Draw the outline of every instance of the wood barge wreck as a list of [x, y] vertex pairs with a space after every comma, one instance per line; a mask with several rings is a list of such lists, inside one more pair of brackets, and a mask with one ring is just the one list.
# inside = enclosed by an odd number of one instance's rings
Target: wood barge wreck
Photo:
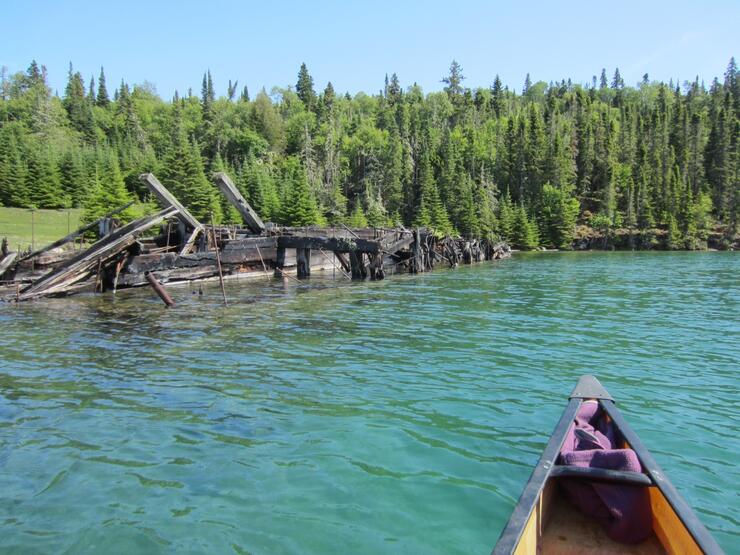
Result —
[[[263, 222], [225, 173], [217, 173], [213, 180], [221, 192], [238, 211], [244, 225], [214, 225], [200, 222], [150, 173], [139, 176], [160, 203], [162, 210], [117, 227], [113, 218], [123, 207], [43, 248], [26, 254], [13, 253], [4, 248], [0, 256], [0, 298], [7, 301], [24, 301], [46, 296], [62, 296], [84, 291], [100, 292], [149, 284], [151, 275], [163, 283], [201, 280], [221, 276], [259, 277], [264, 276], [309, 278], [312, 270], [331, 270], [334, 274], [354, 280], [381, 279], [390, 274], [428, 272], [438, 264], [452, 266], [509, 257], [511, 251], [507, 244], [455, 237], [438, 238], [429, 230], [422, 228], [285, 227]], [[84, 250], [61, 250], [97, 227], [101, 238]]]

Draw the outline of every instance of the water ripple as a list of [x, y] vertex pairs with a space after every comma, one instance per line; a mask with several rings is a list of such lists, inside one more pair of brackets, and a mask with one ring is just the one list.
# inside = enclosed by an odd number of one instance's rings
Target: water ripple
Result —
[[167, 311], [149, 290], [123, 291], [116, 297], [80, 297], [0, 307], [3, 342], [0, 355], [0, 552], [132, 552], [339, 553], [352, 552], [459, 553], [490, 551], [563, 408], [567, 394], [581, 373], [596, 373], [620, 402], [621, 408], [676, 485], [729, 553], [738, 542], [738, 452], [740, 329], [740, 258], [732, 253], [521, 254], [509, 261], [369, 283], [332, 282], [317, 276], [307, 283], [228, 282], [229, 308], [222, 307], [217, 285], [206, 286], [204, 296], [192, 295], [186, 287], [172, 289], [178, 308]]

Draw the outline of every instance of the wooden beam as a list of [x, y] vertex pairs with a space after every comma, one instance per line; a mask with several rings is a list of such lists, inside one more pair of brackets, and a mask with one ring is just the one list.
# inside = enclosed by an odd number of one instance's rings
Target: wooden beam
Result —
[[343, 252], [353, 252], [376, 253], [382, 249], [379, 241], [375, 241], [363, 239], [330, 238], [326, 237], [310, 237], [288, 236], [282, 236], [278, 238], [278, 246], [284, 248], [297, 248], [319, 249]]
[[188, 254], [191, 250], [202, 229], [201, 227], [196, 227], [188, 234], [187, 238], [183, 244], [182, 248], [180, 249], [179, 254], [182, 255]]
[[414, 241], [413, 235], [409, 234], [405, 235], [397, 241], [383, 248], [384, 252], [391, 254], [403, 249], [411, 245]]
[[174, 207], [178, 210], [177, 217], [195, 229], [202, 228], [202, 224], [178, 201], [176, 197], [169, 192], [157, 179], [152, 173], [140, 174], [139, 179], [146, 184], [164, 206], [165, 208]]
[[59, 247], [75, 239], [84, 233], [98, 225], [101, 220], [111, 217], [121, 212], [134, 204], [134, 200], [112, 211], [100, 218], [80, 228], [68, 235], [48, 245], [30, 253], [20, 258], [17, 262], [21, 262], [38, 256], [48, 251]]
[[345, 273], [350, 271], [351, 270], [349, 261], [347, 259], [343, 253], [336, 251], [334, 251], [334, 255], [341, 265]]
[[255, 233], [262, 233], [265, 229], [265, 225], [257, 213], [252, 208], [225, 172], [217, 172], [213, 177], [216, 184], [227, 199], [239, 212], [246, 225]]
[[177, 208], [169, 207], [157, 213], [134, 221], [114, 231], [94, 244], [86, 250], [81, 252], [64, 265], [46, 274], [22, 290], [17, 300], [24, 300], [58, 292], [88, 276], [96, 266], [100, 265], [134, 243], [138, 234], [156, 225], [166, 218], [172, 216], [177, 213]]
[[18, 254], [17, 252], [9, 252], [0, 262], [0, 277], [11, 267], [16, 259]]

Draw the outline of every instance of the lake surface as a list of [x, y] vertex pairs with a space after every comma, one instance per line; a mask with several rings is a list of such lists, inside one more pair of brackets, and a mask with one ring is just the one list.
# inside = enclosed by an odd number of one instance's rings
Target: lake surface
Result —
[[178, 306], [167, 311], [151, 290], [0, 306], [0, 553], [27, 553], [488, 553], [495, 543], [580, 374], [596, 373], [671, 479], [728, 553], [740, 550], [740, 253], [548, 253], [515, 255], [511, 260], [361, 284], [313, 277], [307, 284], [227, 281], [230, 307], [222, 307], [218, 285], [209, 285], [200, 297], [189, 286], [169, 288]]

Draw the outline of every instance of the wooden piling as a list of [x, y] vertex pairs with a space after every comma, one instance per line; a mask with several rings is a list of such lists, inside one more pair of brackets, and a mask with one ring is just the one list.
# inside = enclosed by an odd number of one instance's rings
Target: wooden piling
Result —
[[279, 278], [283, 278], [284, 276], [285, 257], [286, 251], [285, 247], [278, 246], [276, 250], [276, 257], [275, 264], [274, 277]]
[[310, 268], [311, 248], [296, 248], [297, 272], [297, 277], [301, 279], [310, 277]]

